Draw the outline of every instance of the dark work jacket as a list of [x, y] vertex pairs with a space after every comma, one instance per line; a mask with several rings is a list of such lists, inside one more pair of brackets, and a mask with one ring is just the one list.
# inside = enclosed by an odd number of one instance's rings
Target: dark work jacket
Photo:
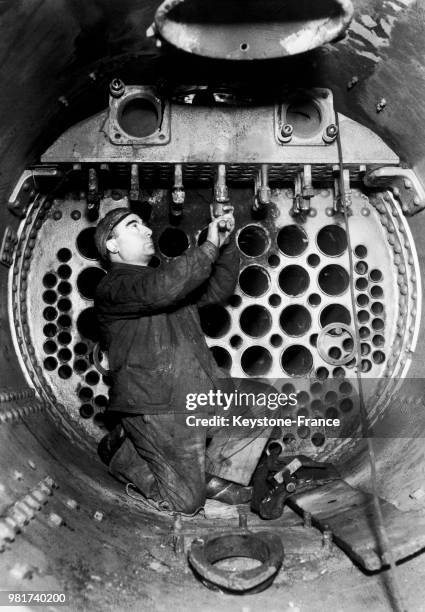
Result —
[[239, 266], [239, 257], [234, 241], [220, 251], [208, 240], [202, 245], [157, 268], [123, 263], [112, 263], [110, 270], [98, 285], [95, 297], [95, 304], [103, 346], [108, 352], [112, 382], [108, 410], [139, 414], [154, 414], [166, 412], [185, 412], [185, 393], [207, 392], [210, 388], [234, 389], [226, 373], [218, 367], [206, 343], [199, 319], [198, 306], [222, 302], [231, 295], [235, 287]]

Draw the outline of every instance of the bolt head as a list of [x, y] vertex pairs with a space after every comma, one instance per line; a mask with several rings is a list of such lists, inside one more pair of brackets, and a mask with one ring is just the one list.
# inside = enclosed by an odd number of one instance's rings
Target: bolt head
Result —
[[327, 127], [326, 132], [327, 136], [330, 138], [334, 138], [336, 137], [338, 133], [338, 129], [337, 125], [333, 124], [331, 124]]
[[118, 97], [122, 96], [125, 90], [125, 86], [123, 82], [119, 79], [115, 78], [111, 81], [110, 86], [110, 92], [113, 97]]
[[287, 138], [292, 136], [293, 132], [293, 126], [290, 124], [284, 124], [281, 129], [281, 133], [282, 137]]

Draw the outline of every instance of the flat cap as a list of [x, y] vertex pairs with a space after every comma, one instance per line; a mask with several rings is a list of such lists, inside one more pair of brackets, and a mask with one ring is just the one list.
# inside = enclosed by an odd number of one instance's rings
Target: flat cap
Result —
[[96, 247], [99, 253], [103, 259], [107, 259], [107, 250], [106, 243], [113, 229], [119, 222], [132, 213], [130, 209], [126, 207], [118, 207], [108, 212], [102, 219], [101, 219], [97, 225], [94, 238]]

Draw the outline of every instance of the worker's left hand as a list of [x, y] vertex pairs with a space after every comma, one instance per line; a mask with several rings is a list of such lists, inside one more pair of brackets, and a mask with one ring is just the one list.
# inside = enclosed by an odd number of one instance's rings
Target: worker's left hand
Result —
[[215, 216], [213, 207], [211, 205], [211, 217], [215, 222], [216, 220], [221, 228], [222, 225], [226, 226], [224, 230], [219, 231], [219, 247], [229, 242], [230, 236], [234, 230], [235, 226], [235, 220], [233, 212], [234, 211], [234, 207], [230, 205], [223, 205], [223, 214], [219, 216]]

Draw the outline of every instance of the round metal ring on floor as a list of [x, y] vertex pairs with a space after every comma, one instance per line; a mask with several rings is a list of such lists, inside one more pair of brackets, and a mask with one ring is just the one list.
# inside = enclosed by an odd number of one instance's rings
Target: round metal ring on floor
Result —
[[[241, 594], [248, 594], [260, 592], [271, 585], [282, 564], [284, 556], [284, 551], [279, 535], [268, 532], [260, 532], [256, 533], [246, 532], [240, 533], [228, 532], [217, 535], [206, 536], [193, 541], [189, 551], [189, 560], [192, 566], [206, 586], [213, 589], [218, 587], [229, 592]], [[226, 559], [242, 557], [260, 561], [261, 565], [252, 569], [246, 569], [239, 571], [232, 571], [221, 569], [213, 564]]]

